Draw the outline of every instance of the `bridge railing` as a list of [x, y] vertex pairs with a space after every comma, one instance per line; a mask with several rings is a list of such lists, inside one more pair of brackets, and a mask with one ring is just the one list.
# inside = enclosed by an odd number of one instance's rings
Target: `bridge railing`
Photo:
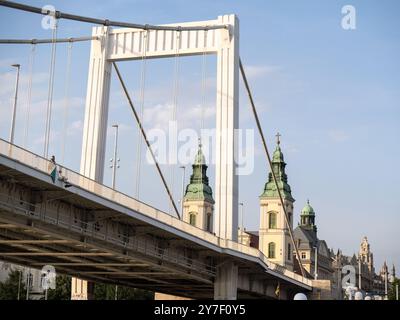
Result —
[[312, 284], [311, 280], [307, 279], [296, 273], [278, 264], [271, 262], [259, 249], [228, 240], [225, 240], [225, 244], [224, 247], [237, 251], [241, 252], [245, 254], [259, 258], [267, 267], [269, 269], [281, 274], [305, 284], [311, 286]]
[[[133, 210], [152, 218], [167, 225], [190, 234], [198, 238], [206, 241], [220, 247], [229, 249], [240, 252], [247, 255], [258, 258], [265, 264], [267, 268], [297, 281], [306, 285], [311, 286], [311, 281], [283, 267], [268, 260], [266, 256], [259, 250], [233, 241], [222, 239], [204, 230], [195, 227], [184, 221], [178, 219], [158, 209], [118, 191], [97, 182], [74, 171], [57, 164], [60, 174], [59, 179], [62, 179], [68, 183], [74, 185], [91, 192], [106, 199], [113, 201], [127, 208], [126, 214], [129, 214], [128, 210]], [[49, 160], [44, 158], [18, 146], [13, 145], [0, 138], [0, 153], [24, 164], [49, 174], [54, 167], [54, 163]]]

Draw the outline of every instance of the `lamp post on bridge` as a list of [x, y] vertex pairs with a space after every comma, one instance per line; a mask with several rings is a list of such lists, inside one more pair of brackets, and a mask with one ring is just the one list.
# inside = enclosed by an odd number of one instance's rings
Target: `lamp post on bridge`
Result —
[[239, 203], [240, 209], [241, 223], [240, 227], [242, 232], [244, 231], [243, 214], [244, 210], [243, 209], [244, 207], [244, 203], [242, 202]]
[[179, 167], [183, 170], [182, 179], [182, 187], [181, 204], [181, 215], [183, 219], [184, 202], [185, 188], [185, 173], [186, 169], [185, 166], [181, 166]]
[[358, 287], [360, 291], [362, 288], [362, 270], [361, 261], [361, 257], [359, 257], [358, 260], [359, 276]]
[[[118, 130], [119, 128], [118, 124], [115, 124], [111, 126], [114, 128], [115, 128], [115, 133], [114, 148], [113, 157], [110, 162], [112, 162], [112, 165], [111, 163], [110, 168], [112, 168], [112, 189], [114, 189], [115, 191], [116, 183], [116, 169], [119, 168], [119, 163], [120, 159], [118, 157], [117, 159], [118, 143]], [[114, 299], [117, 300], [118, 300], [118, 285], [115, 285], [115, 295]]]
[[112, 162], [112, 165], [111, 163], [110, 168], [112, 168], [112, 188], [115, 189], [116, 183], [116, 169], [119, 168], [119, 163], [120, 159], [118, 158], [117, 157], [118, 139], [118, 128], [119, 128], [117, 124], [115, 124], [111, 126], [116, 129], [115, 132], [114, 151], [113, 153], [114, 155], [110, 162]]
[[316, 246], [314, 247], [315, 253], [315, 259], [314, 274], [314, 279], [317, 280], [318, 278], [318, 247]]
[[20, 69], [20, 64], [13, 64], [10, 66], [17, 68], [16, 77], [15, 91], [13, 108], [12, 113], [11, 125], [10, 132], [10, 137], [9, 139], [11, 144], [14, 144], [15, 123], [16, 117], [17, 102], [18, 94], [19, 79]]

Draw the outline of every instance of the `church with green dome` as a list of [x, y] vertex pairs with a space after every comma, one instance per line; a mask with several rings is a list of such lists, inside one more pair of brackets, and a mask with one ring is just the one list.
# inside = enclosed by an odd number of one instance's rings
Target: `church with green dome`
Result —
[[[327, 279], [331, 279], [333, 272], [331, 254], [329, 249], [325, 241], [318, 239], [317, 235], [316, 214], [308, 199], [300, 212], [300, 220], [299, 224], [295, 229], [293, 226], [294, 199], [286, 171], [286, 164], [281, 146], [280, 133], [276, 135], [276, 144], [271, 161], [273, 172], [268, 172], [268, 177], [263, 190], [259, 197], [260, 205], [260, 226], [258, 231], [253, 231], [239, 230], [239, 240], [244, 244], [259, 248], [269, 260], [285, 267], [290, 270], [300, 273], [300, 267], [296, 257], [296, 252], [291, 239], [289, 229], [293, 230], [293, 234], [295, 242], [298, 248], [301, 260], [306, 273], [309, 278]], [[282, 208], [278, 190], [275, 185], [277, 184], [285, 206], [287, 215], [287, 222]], [[275, 184], [274, 177], [277, 179]]]
[[190, 177], [190, 183], [187, 185], [183, 200], [183, 220], [188, 223], [194, 226], [208, 231], [212, 233], [213, 231], [213, 218], [214, 204], [215, 202], [213, 198], [212, 189], [209, 184], [209, 179], [207, 175], [207, 167], [201, 144], [199, 141], [198, 149], [192, 168], [192, 174]]

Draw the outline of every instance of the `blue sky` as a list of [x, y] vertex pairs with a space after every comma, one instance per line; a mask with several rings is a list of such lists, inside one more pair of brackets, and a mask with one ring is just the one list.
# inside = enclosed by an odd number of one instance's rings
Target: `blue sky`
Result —
[[[340, 248], [349, 255], [357, 251], [363, 235], [368, 236], [378, 269], [386, 258], [389, 264], [395, 263], [400, 269], [400, 240], [398, 233], [400, 222], [400, 174], [398, 168], [400, 161], [399, 139], [400, 135], [400, 35], [399, 2], [370, 0], [322, 1], [313, 0], [291, 1], [135, 1], [117, 0], [112, 2], [86, 1], [23, 1], [36, 6], [51, 4], [59, 10], [83, 15], [116, 20], [156, 24], [213, 19], [221, 14], [236, 13], [240, 20], [240, 55], [249, 74], [250, 82], [270, 148], [273, 148], [275, 132], [280, 131], [290, 184], [295, 200], [295, 214], [297, 218], [308, 197], [316, 212], [319, 236], [335, 249]], [[16, 143], [23, 144], [27, 98], [29, 46], [1, 45], [0, 50], [0, 138], [7, 139], [9, 130], [14, 76], [10, 63], [21, 63], [22, 69]], [[69, 99], [71, 103], [67, 137], [66, 165], [78, 171], [89, 53], [89, 43], [80, 43], [73, 46], [72, 78]], [[109, 124], [120, 123], [121, 167], [118, 172], [117, 188], [128, 194], [134, 195], [137, 128], [114, 74], [111, 89]], [[171, 75], [174, 59], [148, 61], [144, 108], [147, 129], [167, 114], [173, 98]], [[28, 148], [41, 154], [43, 147], [44, 110], [46, 102], [50, 46], [38, 46], [33, 77], [33, 90]], [[178, 119], [194, 128], [199, 128], [198, 110], [201, 103], [201, 57], [180, 59], [178, 103]], [[240, 201], [245, 202], [245, 226], [250, 229], [258, 228], [259, 218], [258, 203], [268, 172], [264, 155], [256, 151], [254, 174], [240, 178]], [[0, 7], [0, 38], [50, 38], [51, 32], [40, 27], [41, 16]], [[57, 54], [54, 106], [50, 152], [58, 155], [63, 134], [62, 130], [66, 55], [66, 45], [58, 45]], [[168, 210], [167, 198], [154, 168], [144, 163], [141, 175], [141, 199], [160, 208]], [[206, 127], [214, 127], [216, 57], [208, 56], [207, 63]], [[126, 62], [119, 64], [136, 103], [139, 90], [140, 62]], [[61, 20], [58, 36], [85, 36], [91, 34], [91, 25]], [[348, 3], [356, 8], [357, 30], [341, 29], [341, 8]], [[255, 128], [245, 93], [241, 85], [240, 112], [240, 128]], [[181, 173], [176, 165], [174, 170], [164, 167], [167, 177], [174, 173], [174, 190], [179, 193]], [[112, 157], [112, 133], [110, 129], [107, 142], [107, 159]], [[110, 185], [110, 169], [106, 167], [105, 183]], [[211, 183], [214, 184], [214, 167], [209, 167]], [[256, 134], [257, 145], [262, 148]]]

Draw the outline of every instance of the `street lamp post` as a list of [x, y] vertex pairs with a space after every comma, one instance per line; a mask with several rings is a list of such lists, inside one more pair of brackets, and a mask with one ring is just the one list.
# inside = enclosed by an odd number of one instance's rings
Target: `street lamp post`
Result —
[[19, 273], [19, 278], [18, 287], [17, 300], [20, 300], [20, 295], [21, 281], [22, 275], [22, 271], [20, 268]]
[[[119, 128], [117, 124], [115, 124], [111, 126], [116, 129], [115, 131], [114, 150], [114, 155], [112, 161], [112, 165], [110, 166], [112, 169], [112, 189], [116, 190], [115, 189], [116, 185], [116, 169], [119, 168], [119, 163], [118, 165], [119, 159], [117, 158], [118, 138], [118, 128]], [[115, 295], [114, 299], [117, 300], [118, 300], [118, 285], [116, 285], [115, 288]]]
[[118, 139], [118, 126], [119, 125], [115, 124], [111, 126], [115, 128], [116, 128], [115, 134], [114, 149], [114, 156], [112, 160], [111, 158], [112, 163], [113, 164], [109, 166], [113, 169], [112, 174], [112, 188], [115, 189], [116, 181], [116, 169], [119, 168], [119, 163], [118, 165], [119, 160], [117, 157]]
[[358, 287], [360, 291], [362, 288], [362, 272], [361, 263], [361, 259], [360, 256], [358, 260], [359, 274], [359, 285]]
[[244, 203], [240, 202], [239, 204], [241, 209], [240, 211], [241, 219], [241, 229], [242, 233], [244, 231], [243, 216], [243, 211]]
[[31, 283], [31, 270], [29, 267], [27, 277], [26, 296], [26, 300], [29, 300], [30, 287]]
[[186, 170], [185, 166], [181, 166], [179, 167], [183, 170], [182, 179], [182, 186], [181, 203], [181, 215], [183, 219], [184, 202], [185, 186], [185, 170]]
[[314, 279], [317, 280], [318, 278], [318, 247], [316, 246], [314, 247], [315, 253], [315, 259], [314, 274]]
[[385, 282], [385, 299], [387, 299], [388, 295], [388, 277], [387, 272], [385, 269], [385, 274], [384, 278]]
[[10, 133], [10, 137], [9, 139], [11, 144], [15, 143], [14, 142], [15, 125], [16, 117], [17, 102], [18, 94], [19, 79], [20, 69], [20, 64], [14, 64], [10, 66], [17, 68], [16, 78], [15, 91], [14, 101], [12, 113], [11, 126]]

